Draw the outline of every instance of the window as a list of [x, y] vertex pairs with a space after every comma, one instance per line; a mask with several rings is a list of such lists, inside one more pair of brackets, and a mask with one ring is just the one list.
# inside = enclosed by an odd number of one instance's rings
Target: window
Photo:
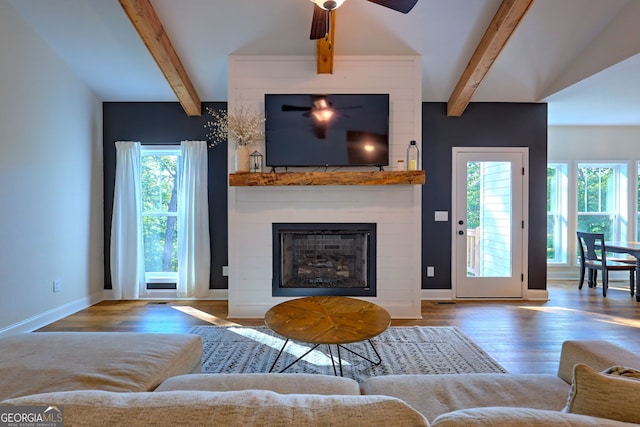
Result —
[[626, 164], [580, 163], [577, 169], [577, 182], [578, 186], [577, 203], [577, 231], [604, 233], [606, 240], [627, 240], [628, 209], [627, 184], [627, 169]]
[[547, 263], [567, 263], [568, 221], [568, 187], [567, 170], [568, 168], [566, 163], [549, 163], [547, 170]]
[[144, 258], [145, 272], [147, 288], [160, 289], [176, 289], [178, 266], [178, 211], [177, 207], [179, 167], [181, 163], [181, 148], [177, 146], [142, 146], [141, 154], [142, 211]]

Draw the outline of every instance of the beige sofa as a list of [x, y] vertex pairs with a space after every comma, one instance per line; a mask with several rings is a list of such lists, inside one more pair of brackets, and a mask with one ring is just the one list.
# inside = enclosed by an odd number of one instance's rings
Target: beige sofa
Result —
[[[29, 395], [1, 402], [5, 406], [38, 405], [57, 405], [64, 408], [65, 423], [69, 425], [93, 425], [97, 419], [112, 425], [271, 425], [428, 426], [444, 427], [455, 426], [616, 426], [635, 425], [620, 420], [638, 422], [640, 390], [640, 381], [628, 378], [629, 372], [618, 370], [618, 375], [603, 375], [598, 372], [614, 366], [640, 367], [640, 357], [604, 341], [567, 341], [563, 345], [558, 375], [474, 374], [440, 375], [395, 375], [369, 378], [360, 384], [347, 378], [299, 374], [198, 374], [178, 375], [165, 379], [154, 391], [120, 392], [105, 390], [79, 390]], [[578, 383], [570, 386], [575, 372]], [[572, 413], [562, 412], [568, 403]]]

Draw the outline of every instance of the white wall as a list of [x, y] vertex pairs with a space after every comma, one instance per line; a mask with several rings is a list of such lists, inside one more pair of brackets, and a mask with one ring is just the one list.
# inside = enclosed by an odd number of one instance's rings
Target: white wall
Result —
[[549, 126], [548, 133], [548, 161], [573, 160], [622, 160], [627, 159], [640, 160], [640, 126]]
[[[229, 317], [262, 317], [270, 307], [289, 298], [271, 297], [272, 275], [271, 223], [278, 222], [377, 222], [377, 296], [369, 300], [386, 308], [394, 318], [420, 318], [421, 254], [421, 187], [416, 185], [366, 186], [229, 187]], [[231, 110], [240, 103], [264, 112], [264, 93], [390, 93], [390, 164], [405, 158], [409, 140], [421, 141], [421, 57], [388, 56], [384, 57], [336, 57], [333, 75], [317, 75], [315, 57], [266, 57], [232, 56], [229, 62], [229, 106]], [[229, 170], [233, 171], [234, 145], [229, 145]], [[264, 154], [264, 145], [260, 146], [256, 148]]]
[[[569, 185], [577, 185], [571, 178], [573, 169], [578, 162], [589, 161], [607, 161], [626, 162], [628, 166], [629, 176], [633, 178], [636, 162], [640, 160], [640, 126], [550, 126], [548, 130], [548, 162], [569, 162]], [[580, 276], [575, 258], [577, 251], [577, 244], [575, 224], [571, 213], [575, 211], [575, 200], [569, 199], [569, 216], [568, 244], [569, 262], [565, 265], [548, 265], [548, 279], [576, 279]], [[634, 180], [632, 178], [628, 193], [630, 200], [633, 200], [635, 192]], [[629, 280], [625, 274], [614, 276], [623, 280]], [[628, 230], [633, 233], [633, 223]]]
[[[5, 0], [0, 0], [0, 126], [0, 334], [33, 329], [101, 299], [103, 290], [101, 104], [94, 95], [26, 24]], [[61, 280], [62, 292], [53, 293], [53, 279]]]

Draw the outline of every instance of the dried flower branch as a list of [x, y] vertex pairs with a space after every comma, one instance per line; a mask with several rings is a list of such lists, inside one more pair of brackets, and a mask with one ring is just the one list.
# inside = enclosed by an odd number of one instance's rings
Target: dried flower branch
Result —
[[228, 136], [227, 123], [227, 114], [226, 110], [215, 110], [210, 107], [206, 107], [206, 112], [214, 119], [207, 122], [204, 126], [207, 130], [206, 137], [209, 142], [209, 147], [213, 147], [222, 142], [227, 141]]
[[206, 136], [209, 142], [209, 147], [212, 147], [222, 142], [227, 140], [229, 136], [234, 139], [239, 146], [245, 146], [263, 139], [263, 124], [265, 120], [261, 115], [254, 111], [242, 106], [228, 114], [226, 110], [215, 110], [210, 107], [206, 107], [207, 113], [214, 119], [203, 126], [208, 129]]

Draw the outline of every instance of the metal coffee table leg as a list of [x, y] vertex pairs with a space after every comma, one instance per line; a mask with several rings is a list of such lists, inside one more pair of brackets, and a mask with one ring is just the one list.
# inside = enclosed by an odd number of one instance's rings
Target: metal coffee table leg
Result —
[[371, 346], [378, 360], [377, 362], [370, 359], [365, 356], [354, 351], [348, 348], [343, 345], [338, 345], [338, 352], [340, 347], [361, 358], [371, 363], [375, 366], [379, 365], [382, 361], [380, 356], [377, 350], [370, 339], [368, 340], [367, 340]]
[[335, 360], [334, 360], [330, 344], [327, 344], [328, 352], [329, 352], [329, 356], [331, 360], [334, 373], [334, 376], [337, 376], [337, 372], [335, 364]]
[[[318, 347], [321, 344], [316, 344], [311, 348], [288, 365], [278, 372], [282, 373], [299, 361]], [[286, 339], [286, 340], [277, 356], [272, 365], [269, 371], [271, 373], [289, 341], [289, 339]]]

